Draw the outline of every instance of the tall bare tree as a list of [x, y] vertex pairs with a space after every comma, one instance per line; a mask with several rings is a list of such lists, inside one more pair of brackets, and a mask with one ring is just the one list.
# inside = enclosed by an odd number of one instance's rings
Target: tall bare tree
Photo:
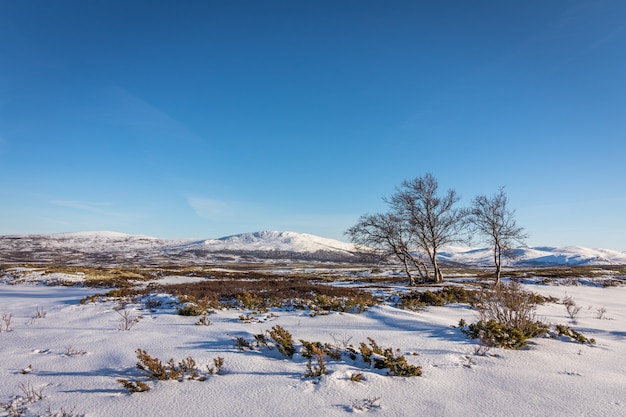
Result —
[[404, 220], [415, 237], [414, 241], [416, 250], [426, 255], [433, 270], [434, 281], [438, 283], [443, 282], [443, 275], [437, 257], [441, 247], [460, 241], [460, 236], [465, 226], [466, 210], [453, 208], [460, 199], [454, 190], [449, 190], [441, 197], [437, 195], [438, 183], [432, 174], [428, 173], [424, 176], [403, 182], [396, 192], [388, 201], [394, 213]]
[[459, 199], [454, 191], [450, 189], [442, 198], [437, 195], [438, 183], [431, 173], [403, 183], [390, 198], [384, 200], [390, 207], [389, 213], [361, 216], [357, 224], [346, 231], [351, 240], [359, 245], [372, 247], [377, 250], [393, 254], [401, 261], [413, 286], [416, 282], [410, 268], [417, 270], [422, 279], [438, 282], [443, 282], [443, 275], [436, 256], [442, 247], [458, 241], [464, 226], [465, 210], [453, 208]]
[[471, 230], [475, 232], [487, 243], [492, 247], [495, 270], [496, 286], [500, 284], [502, 268], [503, 257], [509, 256], [512, 248], [515, 243], [523, 244], [528, 235], [524, 233], [524, 229], [516, 224], [515, 215], [514, 210], [509, 210], [507, 206], [508, 199], [502, 187], [492, 196], [478, 195], [472, 202], [472, 206], [470, 210], [469, 222]]
[[402, 263], [405, 273], [410, 281], [410, 285], [414, 286], [416, 283], [413, 271], [417, 269], [417, 274], [423, 279], [429, 279], [429, 272], [423, 260], [416, 255], [412, 253], [410, 249], [413, 238], [411, 231], [403, 221], [392, 213], [380, 213], [376, 214], [367, 214], [360, 217], [356, 225], [349, 228], [345, 233], [352, 241], [363, 250], [373, 251], [376, 255], [384, 257], [394, 256]]

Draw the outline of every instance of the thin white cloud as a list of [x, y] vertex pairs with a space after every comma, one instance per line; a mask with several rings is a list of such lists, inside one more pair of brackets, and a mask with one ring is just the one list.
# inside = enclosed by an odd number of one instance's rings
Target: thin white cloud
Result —
[[214, 220], [224, 217], [229, 217], [232, 212], [232, 205], [224, 201], [202, 197], [194, 196], [187, 197], [187, 201], [198, 217]]
[[113, 203], [91, 202], [72, 200], [51, 200], [50, 203], [54, 205], [70, 208], [73, 208], [86, 211], [101, 211], [105, 207], [111, 207]]
[[159, 108], [117, 84], [112, 87], [112, 100], [114, 104], [113, 112], [109, 115], [111, 123], [132, 127], [156, 130], [162, 133], [167, 133], [178, 140], [182, 139], [192, 143], [199, 143], [204, 142], [199, 136], [191, 131], [185, 126], [177, 120]]
[[127, 227], [128, 225], [135, 224], [146, 217], [146, 209], [132, 208], [123, 207], [119, 204], [112, 202], [99, 202], [79, 200], [64, 200], [56, 199], [49, 201], [49, 204], [55, 206], [62, 208], [64, 212], [52, 214], [56, 222], [61, 222], [74, 225], [76, 227], [84, 229], [103, 228], [114, 230]]
[[120, 211], [116, 208], [116, 204], [109, 202], [94, 202], [75, 200], [51, 200], [50, 203], [55, 206], [76, 210], [84, 214], [93, 215], [103, 218], [135, 218], [138, 216], [134, 213], [131, 213]]

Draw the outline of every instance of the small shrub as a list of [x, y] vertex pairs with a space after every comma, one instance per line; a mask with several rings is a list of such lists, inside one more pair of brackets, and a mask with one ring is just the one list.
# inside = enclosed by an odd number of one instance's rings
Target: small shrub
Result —
[[360, 412], [367, 411], [373, 409], [377, 409], [381, 407], [379, 403], [380, 397], [369, 397], [364, 399], [352, 402], [351, 408], [357, 411], [362, 411]]
[[145, 350], [137, 349], [136, 353], [138, 360], [136, 367], [145, 372], [147, 377], [152, 380], [173, 380], [182, 381], [186, 378], [192, 380], [205, 381], [206, 377], [201, 375], [196, 362], [192, 357], [187, 357], [176, 364], [172, 357], [165, 365], [158, 359], [150, 356]]
[[179, 368], [183, 375], [186, 373], [189, 375], [189, 379], [193, 380], [199, 377], [198, 370], [195, 360], [190, 356], [179, 362]]
[[244, 290], [243, 293], [239, 294], [235, 297], [236, 302], [239, 307], [245, 309], [253, 310], [259, 313], [267, 312], [268, 304], [265, 298], [258, 295], [259, 294], [254, 294]]
[[404, 356], [400, 354], [396, 356], [390, 347], [384, 348], [380, 347], [372, 338], [368, 338], [370, 346], [368, 346], [364, 343], [360, 343], [360, 351], [364, 361], [377, 369], [388, 369], [388, 375], [405, 377], [420, 376], [422, 373], [421, 367], [408, 364]]
[[120, 317], [119, 321], [118, 330], [125, 331], [130, 331], [134, 325], [140, 321], [143, 317], [142, 315], [136, 316], [131, 315], [130, 311], [126, 310], [118, 311], [120, 310], [115, 310]]
[[271, 348], [269, 345], [267, 338], [265, 334], [256, 334], [254, 336], [257, 347], [264, 346], [268, 348], [268, 349], [272, 349]]
[[472, 339], [479, 339], [481, 345], [488, 347], [499, 347], [507, 349], [520, 349], [526, 346], [527, 335], [520, 329], [508, 326], [495, 320], [491, 320], [486, 322], [481, 320], [476, 323], [472, 323], [466, 328], [461, 328], [462, 332]]
[[539, 322], [535, 320], [536, 298], [535, 294], [523, 290], [518, 283], [512, 282], [513, 283], [500, 285], [491, 291], [483, 291], [480, 295], [479, 299], [473, 304], [479, 314], [479, 321], [486, 323], [493, 321], [500, 324], [504, 325], [504, 328], [520, 330], [526, 338], [536, 336], [545, 332]]
[[221, 375], [224, 364], [224, 358], [222, 357], [218, 357], [213, 359], [213, 362], [214, 366], [210, 368], [207, 364], [208, 373], [211, 375], [218, 374], [216, 375]]
[[334, 296], [322, 294], [318, 294], [314, 299], [304, 304], [312, 311], [312, 316], [325, 315], [332, 311], [345, 312], [359, 314], [366, 310], [371, 306], [377, 303], [376, 299], [369, 293], [361, 291], [349, 296]]
[[47, 312], [41, 307], [36, 307], [36, 309], [33, 319], [38, 319], [45, 318], [47, 314]]
[[117, 379], [117, 383], [118, 381], [123, 387], [129, 391], [129, 393], [146, 392], [150, 390], [150, 387], [145, 383], [141, 381], [135, 381], [124, 379]]
[[583, 344], [594, 344], [596, 343], [595, 339], [585, 337], [582, 333], [572, 329], [568, 326], [557, 324], [556, 327], [556, 337], [564, 336], [568, 337], [573, 340]]
[[83, 355], [87, 353], [85, 350], [79, 349], [71, 345], [70, 345], [65, 348], [63, 355], [64, 356], [79, 356]]
[[[307, 366], [307, 372], [303, 375], [306, 377], [320, 377], [326, 373], [326, 365], [324, 352], [320, 349], [314, 344], [311, 344], [311, 355], [308, 359]], [[314, 357], [317, 361], [317, 365], [313, 365], [312, 361]]]
[[357, 372], [359, 373], [355, 373], [351, 374], [350, 379], [350, 381], [355, 382], [362, 382], [363, 378], [363, 373]]
[[84, 417], [84, 415], [80, 414], [75, 411], [75, 408], [69, 409], [71, 410], [66, 410], [62, 408], [58, 411], [53, 411], [49, 408], [48, 408], [45, 414], [44, 414], [40, 417]]
[[243, 314], [238, 316], [239, 320], [245, 323], [251, 323], [255, 321], [256, 320], [255, 317], [249, 314], [245, 314], [244, 316]]
[[19, 387], [22, 393], [24, 399], [29, 403], [34, 403], [40, 400], [44, 397], [43, 392], [43, 388], [38, 389], [40, 390], [35, 389], [32, 385], [28, 384], [20, 384]]
[[244, 338], [239, 336], [235, 338], [235, 346], [240, 350], [245, 350], [247, 349], [252, 350], [254, 349], [251, 343]]
[[420, 310], [426, 306], [442, 306], [446, 304], [461, 303], [467, 303], [475, 301], [478, 297], [478, 292], [474, 290], [468, 290], [464, 288], [455, 286], [449, 286], [440, 289], [434, 292], [429, 290], [425, 291], [418, 291], [416, 290], [400, 296], [400, 303], [402, 308], [410, 310]]
[[208, 326], [211, 325], [211, 321], [208, 318], [207, 314], [205, 312], [195, 324], [198, 325]]
[[154, 380], [165, 380], [170, 379], [171, 373], [167, 366], [162, 364], [162, 363], [159, 359], [151, 357], [146, 351], [141, 349], [137, 349], [136, 353], [138, 360], [136, 367], [140, 370], [146, 372], [149, 379]]
[[0, 319], [0, 332], [2, 332], [2, 328], [4, 327], [4, 332], [9, 332], [13, 330], [11, 323], [13, 316], [12, 314], [8, 313], [3, 313], [1, 318]]
[[271, 328], [273, 329], [267, 331], [268, 335], [274, 342], [276, 346], [278, 351], [286, 357], [292, 358], [296, 351], [293, 345], [293, 338], [291, 334], [281, 326], [277, 325]]
[[482, 343], [474, 347], [474, 349], [473, 354], [476, 356], [487, 356], [489, 351], [490, 351], [491, 347], [483, 344]]
[[163, 301], [159, 299], [154, 297], [150, 297], [145, 299], [144, 303], [145, 307], [146, 308], [150, 310], [154, 310], [161, 306]]
[[183, 307], [177, 307], [177, 309], [178, 315], [185, 316], [199, 316], [203, 315], [207, 313], [205, 309], [200, 306], [190, 303], [186, 303], [188, 304], [183, 305]]
[[571, 296], [566, 296], [563, 301], [564, 306], [565, 305], [567, 313], [571, 320], [574, 324], [577, 322], [577, 317], [582, 307], [577, 305]]
[[360, 343], [360, 352], [365, 363], [370, 364], [372, 363], [372, 354], [382, 355], [383, 353], [382, 349], [378, 346], [374, 339], [368, 338], [370, 346], [363, 342]]
[[603, 305], [603, 307], [596, 309], [596, 318], [601, 320], [605, 318], [605, 315], [607, 311], [605, 307]]
[[329, 357], [334, 360], [341, 360], [342, 354], [341, 349], [328, 343], [323, 344], [320, 342], [309, 342], [301, 339], [300, 341], [303, 345], [301, 355], [306, 358], [309, 359], [313, 358], [315, 354], [314, 349], [320, 351]]

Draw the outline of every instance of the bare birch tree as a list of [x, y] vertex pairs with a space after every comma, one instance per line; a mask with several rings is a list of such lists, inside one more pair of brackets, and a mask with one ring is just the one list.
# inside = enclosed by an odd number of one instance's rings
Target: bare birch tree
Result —
[[442, 247], [457, 242], [463, 229], [466, 210], [456, 209], [452, 206], [460, 199], [452, 189], [442, 197], [437, 196], [438, 183], [431, 173], [408, 181], [404, 181], [391, 198], [383, 200], [392, 208], [389, 213], [361, 216], [357, 224], [349, 229], [346, 233], [354, 243], [394, 254], [404, 266], [405, 272], [414, 286], [415, 280], [410, 268], [415, 268], [422, 279], [439, 283], [443, 281], [443, 275], [437, 259], [439, 251]]
[[437, 257], [441, 248], [460, 241], [460, 236], [465, 226], [466, 210], [453, 208], [460, 199], [454, 190], [448, 190], [445, 195], [441, 197], [437, 195], [438, 183], [432, 174], [428, 173], [423, 177], [419, 177], [409, 181], [404, 181], [393, 196], [388, 201], [394, 211], [408, 226], [414, 236], [415, 250], [425, 254], [433, 270], [434, 281], [438, 283], [443, 282], [443, 275]]
[[515, 219], [515, 212], [507, 208], [508, 199], [502, 187], [493, 196], [489, 197], [483, 195], [479, 195], [474, 198], [470, 211], [469, 220], [471, 230], [479, 235], [481, 239], [490, 245], [493, 250], [493, 257], [495, 269], [496, 286], [500, 284], [502, 268], [503, 257], [509, 256], [515, 242], [522, 244], [527, 237], [522, 227], [517, 226]]
[[412, 253], [410, 249], [413, 238], [411, 231], [403, 221], [392, 213], [380, 213], [378, 214], [367, 214], [360, 217], [356, 225], [349, 228], [345, 233], [351, 240], [354, 243], [363, 250], [369, 250], [382, 257], [394, 256], [402, 263], [405, 273], [410, 281], [410, 285], [414, 286], [416, 283], [413, 271], [416, 270], [418, 275], [423, 279], [430, 279], [428, 270], [422, 259]]

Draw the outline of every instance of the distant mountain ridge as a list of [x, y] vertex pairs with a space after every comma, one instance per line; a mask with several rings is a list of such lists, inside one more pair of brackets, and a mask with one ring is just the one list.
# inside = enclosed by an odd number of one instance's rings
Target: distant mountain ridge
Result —
[[[270, 260], [283, 261], [357, 262], [361, 259], [359, 251], [353, 244], [308, 234], [285, 231], [260, 231], [229, 236], [216, 239], [161, 239], [147, 236], [110, 232], [84, 232], [53, 234], [0, 236], [0, 262], [17, 263], [40, 262], [62, 262], [70, 264], [85, 263], [107, 265], [134, 263], [145, 265], [156, 265], [166, 263], [184, 263], [203, 264], [215, 262], [266, 262]], [[533, 247], [521, 246], [513, 250], [514, 257], [505, 262], [511, 266], [579, 266], [626, 265], [626, 253], [605, 249], [591, 249], [578, 246], [556, 247]], [[443, 262], [473, 266], [490, 266], [492, 262], [492, 253], [490, 248], [472, 248], [448, 247], [440, 251], [439, 259]]]
[[248, 233], [224, 237], [217, 239], [205, 240], [202, 244], [206, 249], [219, 250], [233, 250], [282, 251], [305, 252], [328, 251], [340, 251], [352, 253], [356, 251], [355, 246], [352, 244], [308, 234], [291, 232], [265, 231], [260, 232]]
[[[535, 247], [521, 246], [511, 250], [511, 256], [505, 260], [505, 265], [518, 266], [591, 266], [626, 265], [626, 253], [605, 249], [596, 248], [594, 249], [577, 246], [555, 247]], [[479, 266], [488, 266], [493, 264], [493, 252], [491, 248], [460, 248], [448, 247], [440, 252], [439, 257], [442, 261], [452, 262], [461, 264]]]

